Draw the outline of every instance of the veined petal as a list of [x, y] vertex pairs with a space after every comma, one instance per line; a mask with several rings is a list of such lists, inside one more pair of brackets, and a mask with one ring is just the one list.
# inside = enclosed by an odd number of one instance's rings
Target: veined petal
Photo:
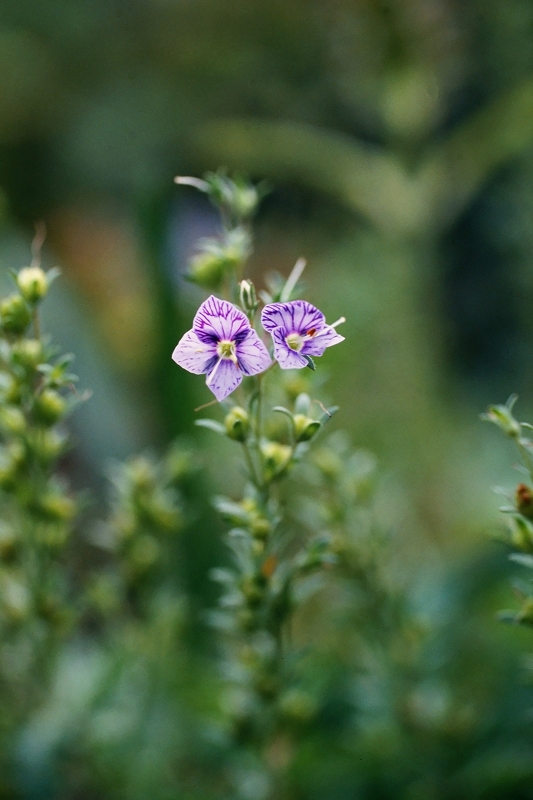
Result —
[[243, 340], [236, 345], [236, 355], [238, 359], [239, 365], [244, 374], [249, 375], [257, 374], [264, 371], [271, 365], [272, 361], [268, 351], [266, 347], [257, 334], [252, 328]]
[[218, 401], [222, 401], [238, 387], [242, 380], [242, 373], [238, 366], [232, 361], [228, 359], [219, 359], [207, 377], [206, 384], [213, 393]]
[[305, 342], [300, 352], [305, 355], [316, 356], [321, 356], [324, 352], [326, 348], [343, 341], [346, 338], [338, 334], [334, 328], [325, 328], [325, 329], [306, 341]]
[[211, 369], [217, 359], [216, 346], [199, 340], [194, 331], [189, 330], [181, 339], [175, 348], [172, 354], [172, 358], [176, 363], [190, 372], [196, 374], [202, 374], [207, 372]]
[[272, 332], [272, 336], [274, 343], [274, 356], [282, 369], [299, 369], [307, 366], [307, 361], [302, 355], [289, 347], [286, 341], [287, 331], [283, 328], [275, 328]]
[[193, 320], [193, 331], [202, 342], [216, 342], [221, 340], [234, 341], [244, 337], [251, 327], [248, 319], [245, 314], [234, 305], [224, 300], [219, 299], [212, 295], [200, 306]]
[[305, 334], [310, 330], [319, 329], [325, 326], [325, 318], [322, 312], [306, 301], [302, 300], [296, 300], [285, 303], [274, 303], [266, 305], [262, 312], [261, 317], [262, 324], [265, 329], [270, 332], [279, 327], [283, 327], [289, 333]]

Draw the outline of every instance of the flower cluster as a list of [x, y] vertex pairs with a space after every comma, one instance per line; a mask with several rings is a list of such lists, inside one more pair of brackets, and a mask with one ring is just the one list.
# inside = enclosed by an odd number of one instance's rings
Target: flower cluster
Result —
[[[210, 296], [200, 307], [194, 318], [192, 329], [184, 335], [174, 350], [172, 357], [177, 364], [194, 374], [207, 374], [206, 383], [218, 401], [222, 401], [240, 385], [242, 377], [262, 373], [272, 365], [272, 359], [267, 348], [252, 326], [247, 316], [232, 303]], [[268, 303], [263, 309], [261, 316], [263, 328], [271, 335], [273, 342], [273, 356], [282, 369], [298, 369], [308, 366], [313, 367], [312, 357], [322, 355], [327, 348], [344, 340], [334, 328], [343, 321], [344, 317], [332, 325], [328, 325], [322, 312], [303, 299], [286, 302]]]

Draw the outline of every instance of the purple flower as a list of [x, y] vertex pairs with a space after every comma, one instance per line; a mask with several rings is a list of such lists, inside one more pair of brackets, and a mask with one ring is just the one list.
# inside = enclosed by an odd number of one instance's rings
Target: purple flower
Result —
[[282, 369], [303, 368], [309, 364], [305, 356], [321, 356], [327, 347], [343, 341], [345, 338], [336, 333], [335, 326], [346, 320], [342, 317], [334, 324], [328, 325], [323, 314], [314, 306], [303, 300], [296, 300], [284, 303], [274, 303], [266, 305], [262, 312], [261, 318], [263, 326], [272, 336], [274, 344], [274, 356]]
[[175, 362], [190, 372], [197, 374], [207, 374], [206, 384], [214, 394], [217, 400], [221, 401], [237, 388], [242, 380], [242, 376], [260, 373], [269, 367], [272, 362], [267, 349], [250, 324], [245, 314], [229, 302], [210, 296], [199, 308], [194, 318], [192, 329], [184, 335], [174, 350], [172, 356]]

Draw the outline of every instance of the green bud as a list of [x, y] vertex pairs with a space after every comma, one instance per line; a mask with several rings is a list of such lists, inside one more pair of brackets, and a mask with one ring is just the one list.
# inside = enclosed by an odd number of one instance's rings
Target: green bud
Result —
[[3, 299], [0, 303], [0, 320], [3, 328], [7, 333], [22, 334], [30, 324], [32, 317], [30, 309], [22, 296], [18, 294], [14, 294]]
[[255, 607], [260, 604], [264, 596], [264, 587], [260, 585], [256, 578], [252, 576], [245, 576], [242, 581], [240, 588], [248, 606]]
[[7, 446], [0, 448], [0, 488], [6, 491], [11, 491], [16, 487], [20, 464], [24, 458], [24, 447], [19, 440], [12, 440]]
[[138, 456], [129, 460], [125, 466], [125, 471], [135, 490], [151, 490], [155, 487], [156, 475], [153, 463], [149, 459], [144, 456]]
[[302, 442], [309, 441], [317, 433], [321, 426], [321, 423], [303, 414], [295, 414], [293, 417], [294, 428], [296, 440], [298, 442]]
[[507, 435], [513, 438], [516, 438], [520, 436], [520, 424], [517, 422], [512, 413], [512, 405], [499, 405], [495, 406], [490, 406], [482, 418], [495, 424]]
[[292, 453], [292, 449], [286, 445], [271, 441], [266, 441], [261, 444], [260, 448], [264, 461], [265, 476], [268, 481], [281, 475], [289, 465]]
[[237, 216], [243, 219], [248, 218], [254, 214], [259, 201], [259, 196], [256, 187], [252, 185], [235, 185], [232, 200], [232, 207]]
[[2, 371], [0, 374], [0, 398], [4, 401], [11, 404], [19, 402], [21, 398], [21, 388], [14, 376], [7, 372]]
[[519, 550], [526, 552], [533, 552], [533, 524], [528, 520], [521, 516], [517, 516], [510, 517], [511, 540], [512, 544]]
[[53, 424], [59, 420], [65, 413], [66, 409], [66, 401], [57, 391], [50, 389], [44, 389], [35, 399], [33, 410], [36, 419], [40, 422], [48, 424]]
[[19, 543], [16, 534], [12, 527], [4, 523], [0, 524], [0, 559], [4, 564], [11, 563], [16, 559], [19, 547]]
[[21, 269], [17, 276], [17, 284], [20, 291], [25, 300], [31, 304], [35, 304], [46, 296], [48, 289], [48, 283], [46, 274], [42, 268], [37, 266], [32, 266]]
[[25, 431], [26, 427], [26, 420], [22, 411], [17, 406], [7, 405], [0, 408], [0, 428], [5, 432], [10, 434], [19, 435]]
[[299, 373], [304, 371], [302, 370], [295, 375], [289, 374], [284, 377], [284, 386], [288, 396], [291, 401], [295, 401], [299, 395], [308, 393], [309, 389], [309, 381], [304, 376]]
[[258, 301], [254, 284], [248, 280], [242, 280], [239, 285], [239, 290], [240, 304], [243, 310], [250, 316], [254, 315], [258, 306]]
[[258, 516], [259, 517], [252, 518], [250, 522], [250, 531], [253, 537], [257, 539], [263, 540], [267, 538], [271, 531], [271, 524], [268, 519]]
[[27, 586], [23, 583], [15, 576], [4, 575], [1, 585], [0, 592], [2, 610], [11, 622], [21, 622], [26, 619], [30, 611], [31, 601], [31, 596]]
[[24, 339], [13, 345], [13, 356], [16, 362], [27, 368], [35, 368], [43, 359], [43, 347], [41, 342], [36, 339]]
[[317, 709], [316, 702], [313, 697], [306, 692], [298, 689], [291, 689], [284, 693], [279, 702], [280, 710], [285, 717], [295, 722], [302, 723], [308, 722], [315, 716]]
[[38, 511], [42, 514], [44, 518], [56, 522], [70, 522], [76, 513], [76, 505], [73, 499], [57, 492], [51, 492], [41, 497], [38, 503]]
[[194, 256], [191, 261], [188, 275], [193, 282], [202, 287], [208, 289], [218, 289], [226, 271], [228, 265], [227, 260], [219, 254], [208, 252], [202, 252]]
[[45, 464], [47, 464], [59, 457], [65, 449], [68, 439], [67, 435], [59, 433], [55, 430], [51, 429], [36, 428], [28, 432], [27, 440], [28, 448], [38, 460]]
[[245, 442], [247, 438], [249, 429], [249, 417], [247, 412], [241, 406], [234, 406], [226, 416], [224, 420], [227, 436], [232, 439], [241, 442]]
[[331, 479], [336, 479], [340, 474], [343, 469], [343, 462], [333, 450], [325, 447], [317, 450], [313, 453], [313, 461], [326, 478]]
[[135, 572], [142, 572], [149, 568], [156, 563], [160, 555], [160, 549], [157, 541], [152, 536], [144, 535], [138, 538], [133, 544], [130, 551], [130, 560]]

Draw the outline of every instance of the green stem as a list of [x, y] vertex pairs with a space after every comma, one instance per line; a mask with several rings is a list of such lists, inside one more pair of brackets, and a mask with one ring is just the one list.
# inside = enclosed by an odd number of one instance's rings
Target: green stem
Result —
[[41, 331], [39, 315], [36, 305], [33, 310], [32, 316], [33, 320], [34, 335], [36, 339], [40, 340], [41, 336]]

